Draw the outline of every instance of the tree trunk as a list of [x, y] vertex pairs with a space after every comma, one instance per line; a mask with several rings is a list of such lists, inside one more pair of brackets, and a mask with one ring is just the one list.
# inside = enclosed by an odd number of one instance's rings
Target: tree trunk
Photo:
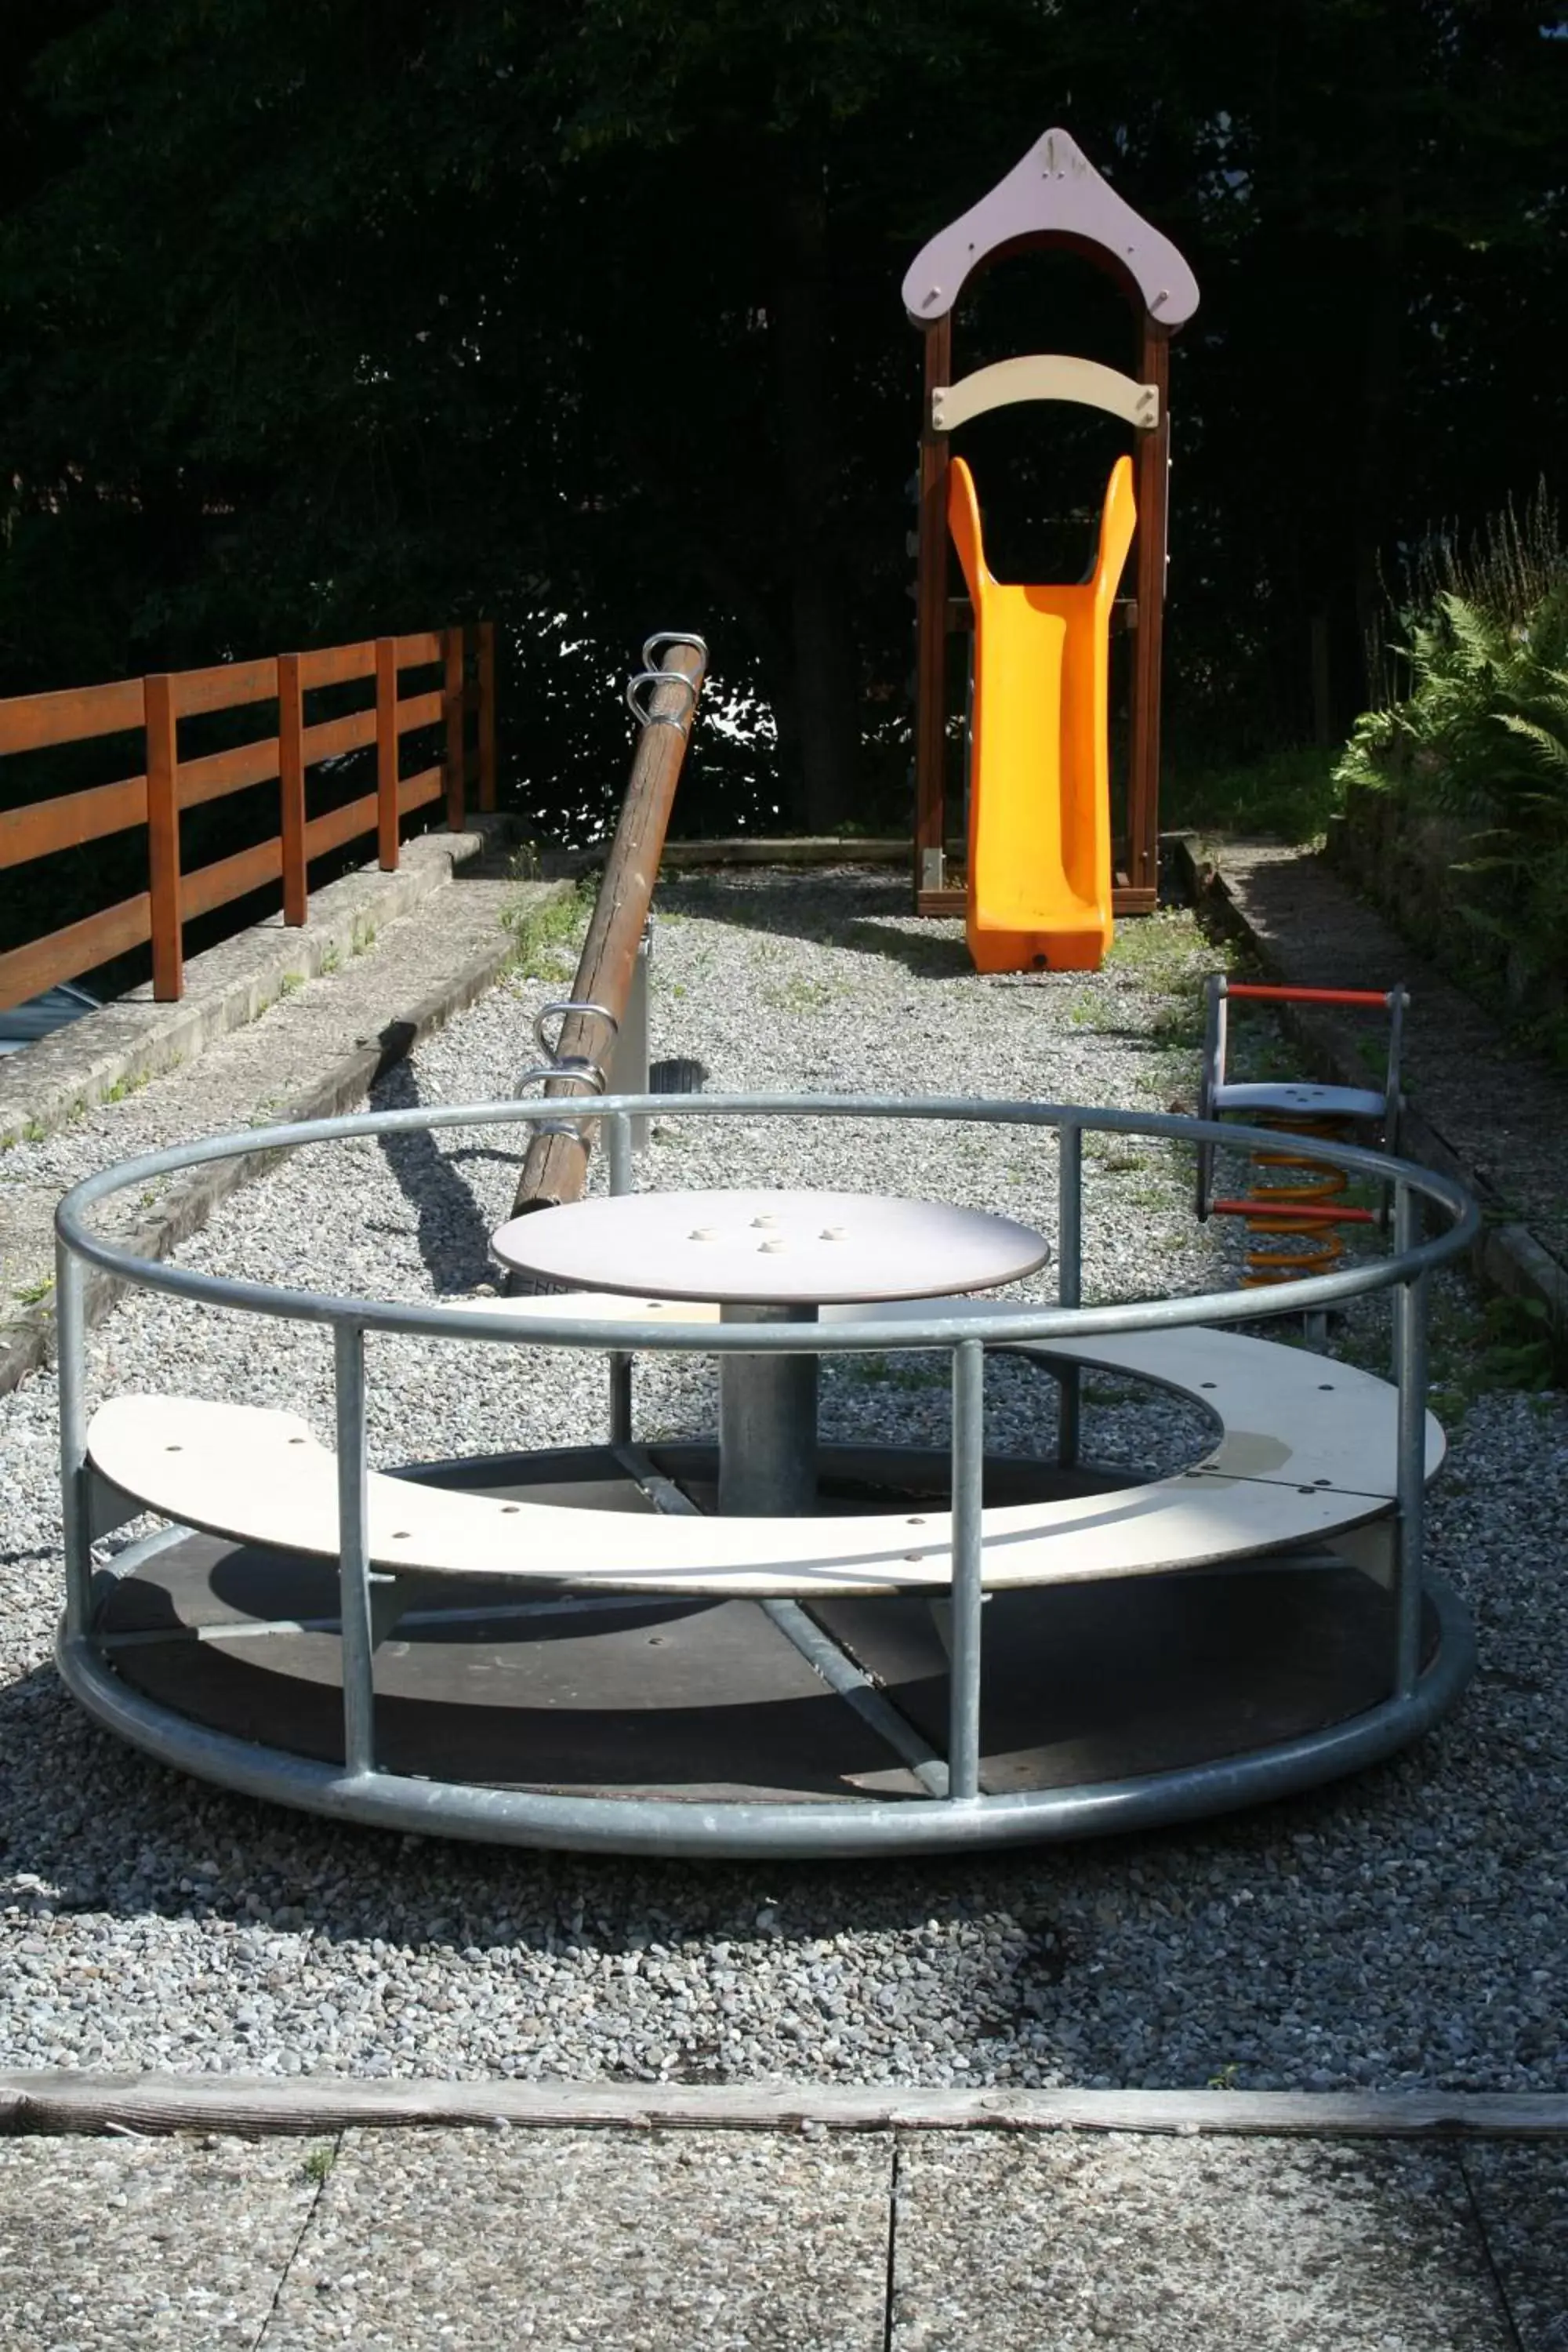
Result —
[[859, 728], [847, 598], [837, 544], [836, 509], [838, 478], [830, 365], [828, 248], [825, 174], [819, 155], [810, 145], [791, 149], [784, 159], [774, 206], [777, 264], [773, 324], [781, 469], [779, 513], [789, 637], [788, 678], [775, 681], [781, 769], [790, 814], [812, 832], [829, 831], [857, 811]]
[[1366, 233], [1365, 320], [1354, 526], [1354, 607], [1361, 660], [1359, 670], [1369, 699], [1374, 688], [1375, 644], [1384, 620], [1385, 590], [1382, 564], [1397, 507], [1396, 484], [1405, 292], [1405, 224], [1400, 110], [1403, 9], [1373, 14], [1370, 82], [1381, 99], [1365, 159], [1370, 181]]

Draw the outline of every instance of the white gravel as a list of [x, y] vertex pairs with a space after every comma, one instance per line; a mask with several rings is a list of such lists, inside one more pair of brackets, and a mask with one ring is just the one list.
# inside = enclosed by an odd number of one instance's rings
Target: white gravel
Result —
[[[1479, 1614], [1483, 1668], [1456, 1716], [1415, 1751], [1353, 1781], [1249, 1816], [1115, 1843], [908, 1866], [648, 1864], [485, 1850], [336, 1829], [208, 1790], [148, 1764], [94, 1728], [64, 1696], [48, 1659], [59, 1578], [53, 1381], [40, 1376], [0, 1403], [7, 1608], [0, 1641], [0, 2064], [334, 2073], [1175, 2084], [1565, 2088], [1563, 1950], [1568, 1947], [1568, 1633], [1558, 1531], [1568, 1518], [1568, 1417], [1561, 1396], [1489, 1395], [1469, 1410], [1432, 1508], [1432, 1558]], [[1189, 1104], [1195, 1075], [1189, 1001], [1175, 993], [1215, 957], [1184, 917], [1132, 928], [1100, 976], [978, 980], [957, 930], [905, 918], [901, 884], [861, 877], [747, 877], [686, 884], [660, 893], [655, 1052], [699, 1055], [713, 1085], [1020, 1095], [1158, 1107]], [[403, 1297], [459, 1295], [495, 1276], [485, 1239], [510, 1205], [520, 1149], [492, 1130], [302, 1154], [223, 1208], [186, 1259], [229, 1273]], [[805, 1181], [922, 1193], [1053, 1223], [1054, 1147], [1020, 1132], [837, 1126], [826, 1155], [809, 1128], [668, 1123], [655, 1149], [659, 1182]], [[382, 1462], [574, 1437], [601, 1427], [602, 1382], [588, 1364], [485, 1350], [482, 1381], [459, 1377], [451, 1350], [390, 1339], [371, 1346], [373, 1447]], [[329, 1433], [330, 1355], [321, 1335], [143, 1298], [121, 1306], [92, 1340], [95, 1381], [294, 1404]], [[1153, 1144], [1099, 1145], [1090, 1176], [1087, 1285], [1091, 1297], [1212, 1285], [1220, 1242], [1193, 1225], [1185, 1169]], [[424, 1046], [383, 1099], [472, 1101], [507, 1092], [526, 1055], [527, 1005], [549, 991], [499, 989]], [[830, 1434], [942, 1435], [946, 1386], [913, 1359], [883, 1385], [838, 1370], [824, 1384]], [[1196, 1416], [1112, 1391], [1089, 1408], [1089, 1449], [1133, 1465], [1165, 1468], [1200, 1450]], [[696, 1432], [710, 1418], [710, 1370], [697, 1362], [653, 1370], [638, 1390], [646, 1433]], [[1051, 1389], [1016, 1366], [987, 1377], [993, 1443], [1037, 1441]]]

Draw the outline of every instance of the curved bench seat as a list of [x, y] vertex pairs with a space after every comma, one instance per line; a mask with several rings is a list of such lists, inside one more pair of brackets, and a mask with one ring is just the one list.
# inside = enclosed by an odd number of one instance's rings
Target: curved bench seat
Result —
[[[1222, 1435], [1199, 1465], [1169, 1478], [1105, 1493], [987, 1509], [984, 1522], [984, 1580], [994, 1589], [1158, 1573], [1327, 1538], [1387, 1514], [1394, 1493], [1396, 1391], [1373, 1376], [1300, 1350], [1199, 1328], [1082, 1343], [1020, 1343], [1020, 1353], [1152, 1381], [1193, 1398], [1216, 1414]], [[370, 1552], [378, 1571], [504, 1577], [599, 1590], [760, 1598], [945, 1589], [950, 1581], [951, 1517], [942, 1512], [786, 1520], [628, 1515], [500, 1499], [374, 1473], [369, 1479]], [[198, 1400], [129, 1395], [104, 1403], [88, 1433], [90, 1465], [116, 1487], [169, 1520], [232, 1539], [331, 1559], [338, 1551], [337, 1459], [292, 1412]], [[625, 1299], [573, 1295], [573, 1316], [625, 1317]], [[560, 1297], [495, 1303], [509, 1313], [561, 1313]], [[1440, 1463], [1445, 1440], [1427, 1417], [1427, 1475]], [[973, 1300], [970, 1311], [994, 1315], [997, 1301]]]

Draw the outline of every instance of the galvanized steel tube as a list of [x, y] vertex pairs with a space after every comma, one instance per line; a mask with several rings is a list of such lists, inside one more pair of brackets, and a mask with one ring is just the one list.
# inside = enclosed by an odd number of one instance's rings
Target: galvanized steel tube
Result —
[[[1075, 1120], [1065, 1120], [1058, 1130], [1059, 1149], [1058, 1249], [1058, 1302], [1064, 1307], [1078, 1307], [1081, 1303], [1082, 1226], [1082, 1127]], [[1058, 1381], [1058, 1465], [1065, 1470], [1078, 1465], [1081, 1444], [1081, 1368], [1074, 1364], [1062, 1366]]]
[[339, 1567], [345, 1770], [353, 1778], [374, 1771], [374, 1647], [370, 1600], [370, 1560], [363, 1333], [353, 1325], [339, 1324], [334, 1333], [335, 1408], [339, 1510]]
[[[725, 1355], [720, 1361], [719, 1508], [723, 1517], [804, 1517], [815, 1510], [816, 1488], [817, 1359], [815, 1352], [781, 1355]], [[816, 1310], [809, 1306], [726, 1304], [721, 1307], [721, 1325], [752, 1330], [784, 1325], [818, 1328]]]
[[964, 1340], [953, 1349], [952, 1412], [952, 1600], [950, 1654], [949, 1799], [969, 1802], [979, 1796], [984, 1588], [983, 1537], [984, 1427], [984, 1347], [976, 1340]]
[[[627, 1350], [611, 1349], [607, 1356], [609, 1402], [609, 1436], [612, 1444], [630, 1444], [633, 1432], [633, 1358]], [[623, 1195], [632, 1192], [634, 1181], [632, 1121], [625, 1111], [615, 1111], [604, 1120], [607, 1147], [608, 1183], [611, 1195]]]
[[[1422, 1624], [1427, 1366], [1427, 1297], [1429, 1277], [1424, 1272], [1404, 1280], [1394, 1293], [1395, 1360], [1398, 1383], [1396, 1452], [1397, 1498], [1394, 1534], [1396, 1617], [1395, 1696], [1403, 1698], [1413, 1693], [1418, 1678]], [[1410, 1237], [1416, 1211], [1406, 1184], [1400, 1182], [1395, 1191], [1395, 1235]]]
[[86, 1636], [91, 1619], [91, 1531], [88, 1486], [84, 1291], [86, 1268], [62, 1238], [56, 1238], [56, 1276], [57, 1360], [60, 1441], [60, 1462], [67, 1638], [73, 1641]]
[[[560, 1318], [514, 1321], [501, 1314], [476, 1318], [451, 1307], [353, 1298], [212, 1276], [165, 1261], [149, 1261], [92, 1232], [84, 1213], [105, 1198], [161, 1176], [226, 1159], [328, 1143], [341, 1139], [538, 1120], [551, 1115], [545, 1105], [516, 1102], [360, 1114], [186, 1144], [119, 1164], [75, 1185], [56, 1209], [56, 1230], [79, 1257], [132, 1286], [305, 1323], [353, 1320], [362, 1328], [442, 1336], [496, 1345], [524, 1339], [542, 1346], [667, 1349], [692, 1353], [891, 1350], [945, 1345], [959, 1335], [934, 1301], [931, 1321], [865, 1319], [825, 1326], [808, 1340], [783, 1326], [749, 1334], [700, 1324], [585, 1323], [574, 1319], [565, 1300]], [[1460, 1254], [1479, 1231], [1479, 1211], [1458, 1185], [1430, 1171], [1356, 1147], [1302, 1139], [1312, 1158], [1383, 1185], [1396, 1171], [1453, 1221], [1448, 1231], [1395, 1261], [1374, 1262], [1254, 1293], [1231, 1291], [1083, 1308], [1044, 1307], [1026, 1318], [1014, 1312], [966, 1324], [963, 1334], [989, 1342], [1082, 1337], [1224, 1321], [1238, 1325], [1339, 1304]], [[595, 1111], [657, 1109], [661, 1117], [888, 1118], [1056, 1128], [1071, 1119], [1086, 1130], [1267, 1147], [1279, 1139], [1266, 1130], [1208, 1125], [1174, 1115], [960, 1098], [759, 1095], [611, 1097]]]
[[1434, 1579], [1429, 1597], [1441, 1622], [1440, 1646], [1413, 1696], [1276, 1746], [1134, 1779], [982, 1797], [973, 1803], [898, 1801], [886, 1804], [575, 1797], [413, 1779], [381, 1771], [351, 1780], [338, 1768], [184, 1720], [121, 1680], [89, 1643], [59, 1645], [60, 1672], [68, 1687], [96, 1720], [163, 1762], [246, 1794], [403, 1832], [567, 1849], [676, 1857], [832, 1857], [979, 1849], [1026, 1842], [1089, 1837], [1189, 1820], [1287, 1795], [1383, 1759], [1424, 1733], [1452, 1705], [1475, 1665], [1473, 1637], [1463, 1609], [1441, 1581]]

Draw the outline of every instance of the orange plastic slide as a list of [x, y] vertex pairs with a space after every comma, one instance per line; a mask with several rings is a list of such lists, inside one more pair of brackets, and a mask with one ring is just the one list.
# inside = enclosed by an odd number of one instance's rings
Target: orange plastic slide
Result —
[[985, 567], [978, 505], [971, 472], [960, 457], [950, 467], [949, 520], [973, 603], [975, 637], [970, 777], [967, 923], [969, 947], [979, 971], [1097, 969], [1112, 938], [1110, 831], [1107, 737], [1109, 617], [1136, 520], [1131, 459], [1121, 457], [1109, 478], [1094, 573], [1083, 585], [999, 584]]

